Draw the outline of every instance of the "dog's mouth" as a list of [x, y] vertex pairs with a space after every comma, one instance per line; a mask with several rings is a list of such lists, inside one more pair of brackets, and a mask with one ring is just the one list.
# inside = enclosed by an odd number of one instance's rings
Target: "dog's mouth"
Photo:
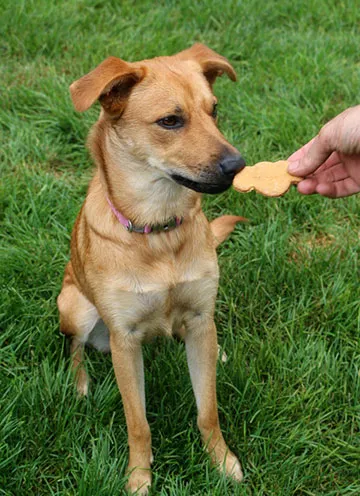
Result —
[[171, 178], [177, 183], [188, 188], [200, 193], [217, 194], [225, 191], [231, 186], [232, 182], [232, 178], [230, 178], [221, 182], [217, 183], [201, 182], [192, 180], [186, 177], [176, 174], [171, 174]]

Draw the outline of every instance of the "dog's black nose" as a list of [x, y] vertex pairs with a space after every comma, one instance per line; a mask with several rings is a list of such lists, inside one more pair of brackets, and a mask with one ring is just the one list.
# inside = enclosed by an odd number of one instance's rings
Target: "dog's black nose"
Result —
[[241, 155], [237, 155], [231, 155], [226, 157], [222, 159], [219, 165], [219, 166], [223, 175], [229, 176], [231, 175], [233, 176], [245, 167], [245, 161]]

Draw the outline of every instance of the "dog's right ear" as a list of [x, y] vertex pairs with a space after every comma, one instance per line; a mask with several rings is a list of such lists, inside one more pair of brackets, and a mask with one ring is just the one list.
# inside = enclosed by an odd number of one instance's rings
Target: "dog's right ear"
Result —
[[70, 85], [70, 89], [71, 97], [76, 110], [82, 112], [90, 108], [98, 98], [105, 111], [112, 116], [119, 115], [123, 112], [128, 97], [135, 84], [139, 83], [145, 76], [145, 68], [124, 61], [115, 57], [109, 57], [92, 71]]

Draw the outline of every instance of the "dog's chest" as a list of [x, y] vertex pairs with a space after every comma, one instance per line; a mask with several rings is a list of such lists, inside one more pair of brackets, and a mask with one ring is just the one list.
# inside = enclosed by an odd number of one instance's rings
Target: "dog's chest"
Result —
[[175, 274], [171, 271], [161, 270], [161, 276], [157, 276], [152, 272], [136, 277], [132, 273], [126, 281], [122, 278], [122, 287], [112, 293], [109, 304], [116, 313], [115, 317], [117, 322], [114, 327], [127, 335], [132, 334], [144, 339], [157, 335], [165, 335], [169, 336], [177, 332], [184, 325], [188, 327], [194, 326], [213, 314], [218, 282], [218, 272], [216, 260], [206, 263], [202, 262], [196, 269], [190, 267]]
[[150, 337], [153, 335], [171, 335], [178, 332], [182, 326], [189, 327], [194, 326], [208, 316], [213, 314], [215, 300], [217, 289], [217, 280], [213, 278], [205, 278], [189, 282], [179, 283], [173, 287], [160, 291], [151, 292], [144, 294], [137, 294], [136, 299], [138, 303], [139, 314], [137, 314], [138, 320], [136, 330], [144, 335], [144, 337]]

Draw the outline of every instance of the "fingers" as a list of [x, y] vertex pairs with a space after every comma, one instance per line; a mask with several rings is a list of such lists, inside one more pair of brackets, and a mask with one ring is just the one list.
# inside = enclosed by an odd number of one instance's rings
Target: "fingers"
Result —
[[308, 177], [302, 181], [298, 184], [298, 191], [303, 194], [307, 195], [312, 194], [318, 192], [317, 187], [322, 184], [329, 183], [342, 180], [346, 178], [348, 174], [343, 165], [340, 161], [339, 157], [337, 153], [333, 153], [315, 172], [314, 174]]
[[338, 161], [338, 162], [328, 167], [322, 166], [321, 171], [320, 168], [315, 172], [313, 177], [317, 180], [318, 184], [330, 182], [335, 182], [343, 180], [350, 176], [342, 162]]
[[337, 198], [349, 196], [356, 193], [360, 191], [360, 189], [357, 185], [351, 178], [347, 178], [343, 180], [336, 182], [326, 182], [320, 183], [314, 178], [310, 178], [305, 180], [298, 184], [298, 191], [305, 195], [310, 195], [316, 193], [326, 197], [333, 198]]
[[338, 164], [331, 169], [312, 176], [300, 182], [297, 187], [299, 192], [305, 195], [308, 195], [316, 193], [331, 198], [337, 198], [349, 196], [354, 194], [360, 192], [360, 185], [352, 178], [347, 174], [342, 164]]
[[326, 183], [321, 183], [316, 186], [316, 192], [321, 195], [331, 198], [337, 198], [349, 196], [359, 192], [360, 188], [358, 184], [350, 177], [347, 177], [346, 179], [339, 181], [331, 183], [332, 182]]
[[305, 195], [310, 195], [316, 193], [316, 188], [318, 184], [316, 178], [309, 178], [311, 179], [306, 179], [300, 182], [297, 186], [298, 192]]

